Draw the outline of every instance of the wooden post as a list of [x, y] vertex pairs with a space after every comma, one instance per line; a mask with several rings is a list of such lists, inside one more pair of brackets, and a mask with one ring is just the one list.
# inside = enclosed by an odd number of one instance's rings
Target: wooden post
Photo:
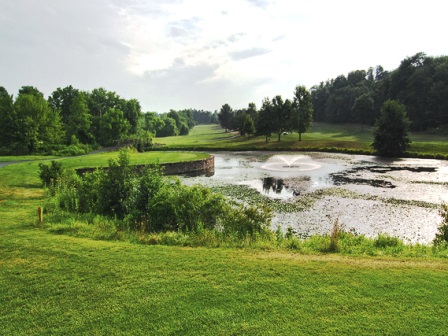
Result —
[[41, 207], [38, 207], [38, 222], [41, 223], [43, 222], [43, 212]]

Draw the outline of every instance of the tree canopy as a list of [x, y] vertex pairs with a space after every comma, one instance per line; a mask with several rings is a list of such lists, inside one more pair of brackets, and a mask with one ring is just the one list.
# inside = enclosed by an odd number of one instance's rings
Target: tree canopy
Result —
[[388, 100], [383, 105], [378, 119], [375, 124], [374, 135], [374, 141], [373, 145], [379, 155], [391, 157], [397, 157], [402, 155], [408, 148], [410, 143], [409, 134], [409, 128], [410, 122], [407, 116], [405, 105], [393, 100]]

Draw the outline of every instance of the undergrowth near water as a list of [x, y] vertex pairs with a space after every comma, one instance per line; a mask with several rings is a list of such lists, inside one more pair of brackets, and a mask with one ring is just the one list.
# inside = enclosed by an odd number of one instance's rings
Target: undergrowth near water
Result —
[[301, 254], [316, 254], [337, 253], [342, 255], [359, 256], [369, 256], [414, 257], [425, 258], [429, 257], [448, 258], [448, 242], [431, 245], [415, 244], [406, 244], [398, 238], [381, 234], [374, 238], [371, 238], [348, 231], [335, 219], [333, 229], [328, 234], [320, 235], [314, 235], [304, 238], [297, 234], [290, 228], [285, 232], [278, 227], [275, 231], [269, 230], [241, 235], [237, 233], [225, 233], [218, 230], [210, 229], [188, 232], [175, 231], [155, 232], [136, 231], [122, 228], [126, 226], [121, 220], [108, 218], [103, 216], [90, 214], [72, 215], [61, 210], [47, 214], [44, 228], [51, 233], [102, 240], [131, 242], [136, 244], [218, 248], [240, 248], [270, 251], [283, 250]]

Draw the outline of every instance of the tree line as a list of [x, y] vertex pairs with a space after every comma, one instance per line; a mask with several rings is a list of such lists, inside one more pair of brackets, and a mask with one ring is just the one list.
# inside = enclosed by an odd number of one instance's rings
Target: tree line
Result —
[[221, 108], [218, 117], [221, 126], [226, 130], [235, 130], [239, 131], [241, 135], [257, 135], [264, 136], [267, 143], [272, 134], [276, 135], [278, 141], [281, 141], [281, 135], [287, 132], [298, 132], [300, 142], [302, 134], [309, 130], [312, 122], [313, 109], [310, 92], [303, 86], [300, 85], [295, 88], [292, 99], [283, 99], [280, 94], [271, 99], [266, 97], [263, 101], [261, 108], [257, 110], [255, 103], [249, 103], [248, 107], [243, 109], [233, 110], [228, 104], [224, 104]]
[[422, 131], [448, 124], [448, 65], [448, 56], [430, 57], [423, 53], [418, 53], [413, 56], [405, 58], [397, 69], [389, 72], [384, 70], [382, 66], [372, 67], [367, 70], [357, 70], [350, 72], [347, 76], [343, 75], [311, 87], [312, 102], [314, 110], [314, 121], [334, 123], [358, 123], [362, 125], [372, 125], [379, 116], [381, 107], [387, 100], [395, 100], [405, 105], [411, 124], [411, 130]]
[[151, 144], [151, 139], [156, 136], [186, 135], [196, 123], [210, 123], [217, 120], [217, 115], [207, 111], [192, 110], [172, 111], [163, 114], [151, 113], [143, 113], [138, 99], [124, 99], [114, 92], [101, 88], [96, 88], [89, 92], [76, 89], [70, 85], [64, 88], [57, 88], [46, 100], [43, 93], [33, 86], [23, 86], [19, 91], [17, 96], [10, 95], [4, 87], [0, 87], [0, 153], [8, 154], [55, 153], [71, 155], [85, 153], [99, 146], [112, 146], [121, 141], [131, 141], [141, 149], [148, 148]]

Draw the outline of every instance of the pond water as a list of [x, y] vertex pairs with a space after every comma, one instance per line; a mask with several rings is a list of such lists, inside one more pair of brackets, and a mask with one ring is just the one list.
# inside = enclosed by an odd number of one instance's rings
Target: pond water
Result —
[[[212, 187], [219, 187], [223, 190], [236, 188], [253, 190], [278, 204], [273, 220], [273, 230], [278, 226], [285, 230], [291, 226], [298, 235], [305, 236], [329, 233], [334, 222], [337, 218], [344, 226], [346, 230], [372, 237], [383, 234], [399, 237], [406, 242], [430, 243], [434, 237], [441, 220], [439, 213], [440, 204], [448, 201], [448, 162], [436, 160], [408, 159], [389, 160], [370, 156], [318, 153], [291, 154], [266, 152], [235, 152], [231, 153], [215, 153], [215, 172], [213, 176], [207, 177], [202, 176], [189, 178], [181, 177], [185, 184], [200, 184]], [[233, 191], [232, 197], [238, 198]]]

